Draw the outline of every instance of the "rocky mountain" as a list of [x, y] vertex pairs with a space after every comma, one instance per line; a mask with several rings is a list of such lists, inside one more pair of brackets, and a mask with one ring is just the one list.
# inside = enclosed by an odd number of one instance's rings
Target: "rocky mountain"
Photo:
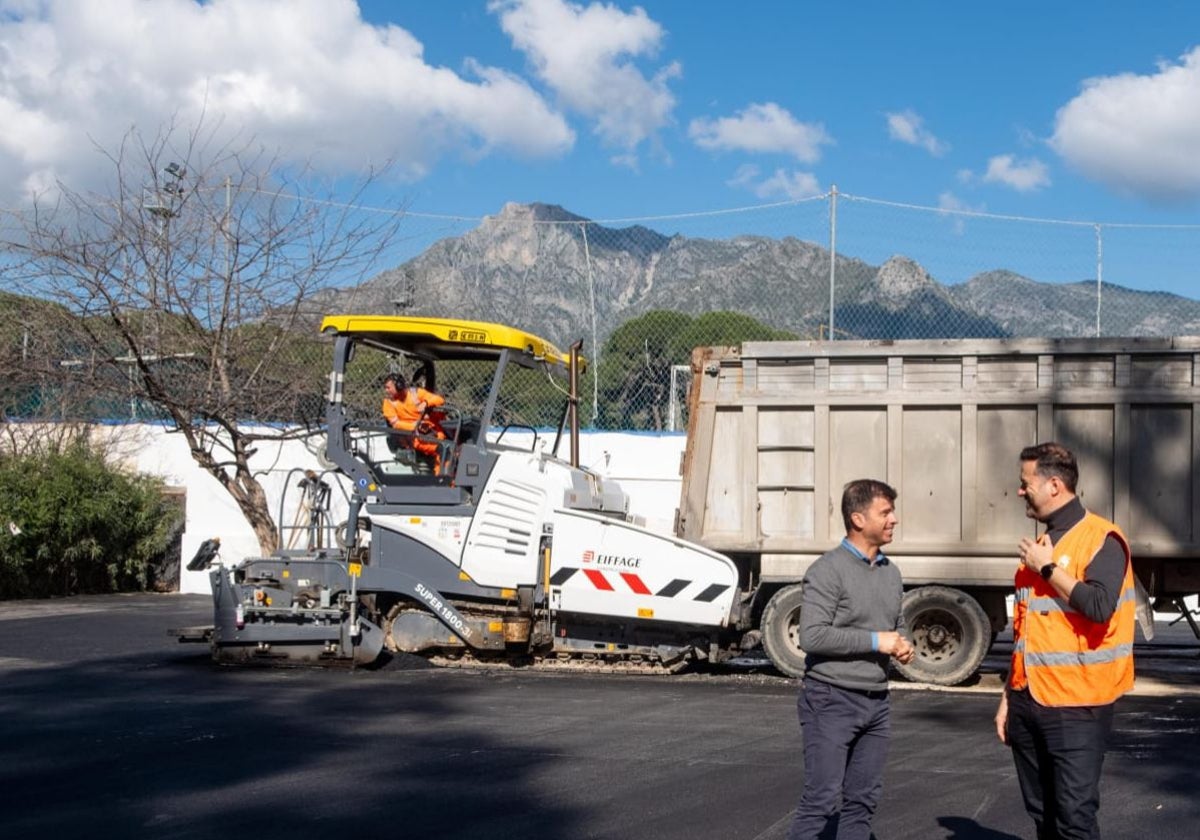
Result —
[[[1041, 283], [1007, 271], [992, 271], [977, 275], [966, 283], [950, 288], [959, 305], [974, 312], [985, 313], [1009, 336], [1063, 336], [1096, 334], [1096, 281], [1088, 280], [1064, 284]], [[1144, 292], [1106, 283], [1101, 290], [1101, 333], [1108, 336], [1200, 335], [1200, 301], [1164, 292]]]
[[[621, 323], [655, 308], [695, 314], [725, 309], [745, 313], [772, 327], [815, 338], [829, 319], [829, 251], [818, 244], [789, 237], [736, 236], [726, 240], [668, 236], [641, 226], [608, 229], [556, 206], [509, 204], [468, 233], [438, 241], [416, 257], [349, 290], [330, 291], [310, 301], [313, 314], [338, 311], [394, 313], [397, 299], [407, 301], [406, 312], [518, 324], [564, 345], [592, 333], [593, 317], [601, 341]], [[867, 338], [971, 337], [1091, 335], [1095, 332], [1096, 302], [1094, 281], [1049, 285], [1003, 270], [985, 272], [960, 285], [943, 285], [912, 259], [896, 255], [877, 267], [839, 254], [836, 260], [836, 324], [839, 334]], [[1101, 324], [1104, 335], [1176, 335], [1200, 333], [1200, 302], [1165, 293], [1146, 293], [1105, 284]]]

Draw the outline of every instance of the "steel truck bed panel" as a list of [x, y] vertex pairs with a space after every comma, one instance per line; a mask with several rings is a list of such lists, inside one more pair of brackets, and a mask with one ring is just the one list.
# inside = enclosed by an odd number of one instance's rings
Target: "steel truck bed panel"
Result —
[[[850, 342], [748, 342], [740, 348], [699, 348], [695, 353], [680, 515], [680, 535], [718, 550], [762, 554], [764, 576], [788, 577], [841, 537], [840, 493], [845, 481], [861, 477], [881, 478], [898, 489], [899, 529], [889, 552], [910, 573], [936, 580], [1010, 582], [1016, 541], [1035, 530], [1017, 493], [1018, 453], [1026, 445], [1055, 438], [1075, 450], [1080, 464], [1080, 497], [1089, 508], [1120, 523], [1139, 559], [1200, 557], [1200, 337], [1167, 339], [1115, 339]], [[1164, 575], [1189, 575], [1174, 564]]]

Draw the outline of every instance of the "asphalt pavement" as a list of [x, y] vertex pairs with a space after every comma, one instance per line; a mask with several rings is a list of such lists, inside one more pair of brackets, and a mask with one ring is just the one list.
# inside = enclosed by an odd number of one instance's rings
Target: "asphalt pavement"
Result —
[[[525, 671], [481, 672], [435, 669], [399, 659], [380, 669], [222, 667], [211, 664], [203, 647], [177, 645], [165, 629], [209, 621], [209, 599], [203, 596], [135, 595], [0, 604], [0, 838], [300, 838], [338, 835], [389, 838], [662, 838], [767, 840], [784, 836], [802, 780], [794, 682], [757, 668], [662, 677], [586, 676]], [[1003, 645], [971, 687], [936, 691], [898, 683], [893, 694], [893, 741], [875, 833], [878, 840], [1006, 840], [1031, 836], [1007, 750], [991, 729]], [[1120, 704], [1102, 789], [1101, 823], [1108, 838], [1191, 839], [1199, 822], [1200, 677], [1196, 641], [1165, 625], [1158, 648], [1139, 649], [1139, 690]]]

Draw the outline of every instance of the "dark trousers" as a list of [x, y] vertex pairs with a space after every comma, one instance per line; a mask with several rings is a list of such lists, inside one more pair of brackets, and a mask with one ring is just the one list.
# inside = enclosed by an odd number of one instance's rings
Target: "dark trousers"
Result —
[[1026, 690], [1009, 693], [1007, 732], [1026, 809], [1035, 822], [1038, 840], [1100, 840], [1098, 820], [1099, 786], [1105, 750], [1113, 721], [1113, 705], [1078, 707], [1048, 707], [1038, 704]]
[[804, 760], [804, 789], [788, 834], [788, 840], [811, 840], [835, 836], [843, 840], [867, 840], [871, 835], [871, 821], [882, 794], [882, 780], [890, 731], [890, 709], [887, 691], [859, 692], [841, 688], [810, 678], [805, 678], [798, 701]]

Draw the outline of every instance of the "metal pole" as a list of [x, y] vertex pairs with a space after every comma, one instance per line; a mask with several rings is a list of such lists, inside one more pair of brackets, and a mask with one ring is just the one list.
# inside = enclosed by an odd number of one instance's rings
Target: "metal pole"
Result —
[[836, 270], [835, 266], [836, 254], [836, 244], [837, 188], [835, 183], [831, 188], [830, 197], [830, 236], [829, 293], [829, 316], [828, 331], [830, 341], [835, 339], [835, 292]]
[[583, 340], [578, 340], [569, 347], [569, 362], [570, 366], [569, 379], [569, 405], [571, 441], [570, 446], [570, 463], [572, 467], [579, 468], [579, 418], [578, 414], [579, 398], [579, 380], [578, 373], [580, 358], [580, 351], [583, 344]]
[[678, 366], [672, 365], [670, 369], [670, 377], [668, 409], [667, 431], [672, 432], [676, 431], [675, 417], [678, 409], [676, 392], [677, 386], [677, 372]]
[[1097, 246], [1096, 287], [1096, 337], [1101, 337], [1101, 308], [1102, 286], [1103, 252], [1102, 225], [1096, 223], [1095, 230]]
[[591, 364], [593, 391], [593, 402], [591, 420], [593, 427], [598, 418], [598, 376], [600, 360], [600, 353], [598, 342], [597, 322], [594, 287], [590, 257], [590, 250], [587, 232], [587, 222], [582, 222], [580, 228], [584, 247], [585, 265], [588, 283], [590, 313], [591, 317], [591, 333], [593, 347]]

